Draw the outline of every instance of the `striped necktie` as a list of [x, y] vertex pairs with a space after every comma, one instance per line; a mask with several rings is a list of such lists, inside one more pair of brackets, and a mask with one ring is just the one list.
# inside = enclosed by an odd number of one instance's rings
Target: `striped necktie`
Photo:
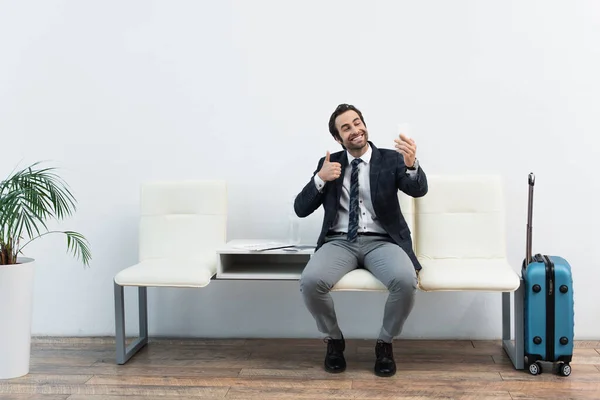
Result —
[[349, 223], [347, 237], [348, 241], [352, 242], [356, 240], [358, 229], [359, 204], [358, 199], [359, 190], [358, 173], [358, 165], [363, 161], [359, 158], [355, 158], [351, 163], [352, 167], [351, 176], [350, 195], [349, 214]]

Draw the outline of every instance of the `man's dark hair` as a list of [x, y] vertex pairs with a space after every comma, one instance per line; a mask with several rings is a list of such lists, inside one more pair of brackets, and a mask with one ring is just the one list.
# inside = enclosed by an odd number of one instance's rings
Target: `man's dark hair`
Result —
[[362, 114], [355, 106], [347, 104], [339, 104], [335, 110], [332, 114], [329, 121], [329, 130], [334, 139], [337, 139], [341, 141], [341, 136], [335, 125], [335, 121], [337, 117], [347, 111], [351, 110], [356, 112], [361, 120], [363, 124], [366, 128], [366, 124], [362, 115]]

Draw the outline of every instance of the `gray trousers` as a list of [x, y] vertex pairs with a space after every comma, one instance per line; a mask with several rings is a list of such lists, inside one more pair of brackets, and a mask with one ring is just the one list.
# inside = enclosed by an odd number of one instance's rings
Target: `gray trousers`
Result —
[[393, 339], [401, 333], [403, 326], [413, 307], [417, 286], [417, 276], [413, 265], [406, 252], [388, 237], [372, 236], [359, 236], [355, 242], [348, 242], [345, 235], [326, 237], [324, 245], [311, 257], [301, 276], [300, 288], [305, 304], [315, 320], [319, 331], [338, 340], [343, 336], [338, 323], [330, 290], [345, 274], [359, 267], [367, 269], [388, 288], [389, 292], [384, 311], [383, 321], [379, 336], [381, 340], [391, 343]]

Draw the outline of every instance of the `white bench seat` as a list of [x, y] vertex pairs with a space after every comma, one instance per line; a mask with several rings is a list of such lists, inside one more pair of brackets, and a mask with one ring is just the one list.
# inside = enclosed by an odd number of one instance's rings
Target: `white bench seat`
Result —
[[481, 291], [504, 292], [512, 292], [518, 289], [520, 284], [520, 278], [514, 271], [506, 259], [426, 259], [420, 258], [419, 260], [423, 268], [419, 274], [419, 288], [423, 291]]
[[170, 259], [165, 258], [142, 261], [119, 272], [114, 279], [115, 283], [120, 286], [175, 287], [200, 288], [207, 286], [212, 278], [216, 273], [216, 256], [211, 256], [204, 260]]
[[[438, 291], [474, 291], [497, 292], [512, 292], [518, 289], [520, 284], [520, 277], [514, 271], [506, 259], [471, 259], [467, 260], [457, 259], [438, 259], [434, 260], [418, 259], [423, 267], [418, 276], [418, 288], [423, 292]], [[336, 291], [387, 291], [386, 287], [368, 271], [364, 269], [356, 269], [345, 275], [331, 290]]]
[[364, 269], [355, 269], [344, 276], [332, 289], [334, 291], [387, 291], [386, 287], [368, 271]]

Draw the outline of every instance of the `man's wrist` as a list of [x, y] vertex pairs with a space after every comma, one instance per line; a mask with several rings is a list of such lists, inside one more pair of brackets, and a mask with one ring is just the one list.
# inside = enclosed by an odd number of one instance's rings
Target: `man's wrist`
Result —
[[319, 192], [320, 192], [323, 190], [325, 183], [320, 177], [318, 174], [315, 174], [314, 181], [316, 187]]
[[419, 159], [415, 158], [415, 161], [414, 161], [412, 166], [407, 166], [407, 169], [412, 171], [417, 170], [419, 165], [418, 164], [418, 160]]

